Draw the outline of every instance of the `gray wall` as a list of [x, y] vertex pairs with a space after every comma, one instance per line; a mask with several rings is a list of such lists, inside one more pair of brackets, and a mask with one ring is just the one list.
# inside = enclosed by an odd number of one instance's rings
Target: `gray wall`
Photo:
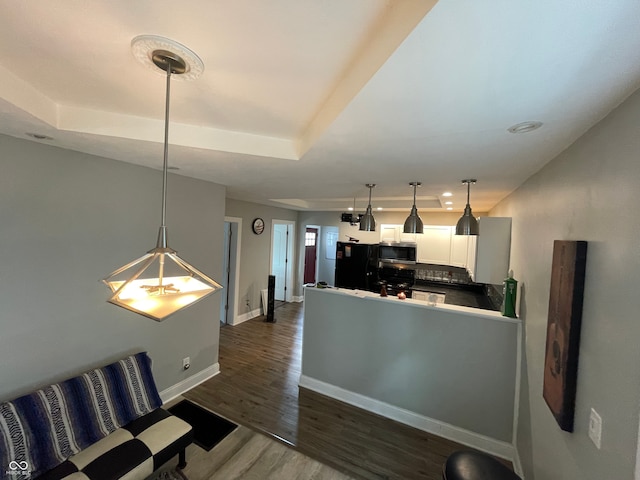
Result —
[[[159, 323], [107, 303], [108, 289], [99, 281], [116, 268], [138, 257], [155, 246], [160, 219], [161, 172], [116, 161], [0, 135], [0, 226], [0, 249], [3, 253], [0, 285], [0, 399], [7, 399], [137, 350], [148, 350], [154, 363], [154, 373], [159, 390], [163, 390], [216, 363], [218, 359], [219, 313], [219, 293]], [[170, 174], [167, 218], [170, 244], [187, 260], [215, 279], [221, 276], [222, 239], [225, 193], [223, 186]], [[190, 355], [192, 367], [187, 373], [182, 371], [182, 358]]]
[[404, 302], [392, 297], [385, 299], [376, 296], [364, 298], [337, 290], [306, 288], [305, 293], [305, 310], [302, 359], [302, 375], [400, 408], [510, 444], [512, 440], [517, 350], [517, 321], [504, 321], [503, 317], [491, 318], [470, 315], [449, 309], [420, 306], [409, 299]]
[[[238, 314], [240, 315], [260, 308], [261, 304], [260, 290], [267, 288], [271, 266], [270, 261], [272, 234], [272, 220], [297, 221], [298, 211], [268, 206], [232, 199], [227, 199], [226, 208], [226, 216], [242, 218], [241, 252], [238, 306]], [[258, 217], [262, 218], [265, 222], [265, 229], [262, 235], [253, 234], [251, 222]], [[300, 295], [295, 287], [298, 283], [295, 266], [293, 269], [294, 275], [293, 283], [294, 287], [294, 295]], [[294, 246], [294, 265], [298, 264], [298, 255], [297, 250]], [[247, 308], [247, 299], [250, 303]], [[298, 237], [295, 241], [298, 245]]]
[[[640, 282], [640, 219], [636, 210], [640, 202], [640, 91], [636, 93], [492, 210], [491, 215], [513, 217], [511, 263], [517, 279], [523, 284], [522, 315], [526, 329], [526, 343], [517, 445], [528, 480], [578, 479], [582, 480], [633, 479], [638, 431], [638, 402], [640, 398], [640, 334], [638, 286]], [[567, 433], [560, 430], [542, 398], [542, 386], [553, 240], [588, 240], [585, 294], [581, 336], [574, 433]], [[602, 449], [598, 451], [588, 438], [589, 411], [593, 407], [601, 415], [603, 422]]]

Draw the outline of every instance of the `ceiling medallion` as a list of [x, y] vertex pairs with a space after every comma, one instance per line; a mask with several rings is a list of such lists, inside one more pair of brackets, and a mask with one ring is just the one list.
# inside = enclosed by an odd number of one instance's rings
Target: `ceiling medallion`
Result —
[[197, 54], [185, 46], [170, 39], [155, 35], [139, 35], [132, 40], [131, 45], [131, 49], [134, 56], [141, 64], [160, 75], [166, 76], [166, 71], [160, 69], [157, 63], [157, 59], [154, 60], [154, 54], [159, 51], [164, 51], [175, 55], [183, 61], [183, 71], [176, 71], [171, 73], [180, 73], [174, 78], [184, 80], [192, 80], [199, 77], [204, 72], [204, 64]]

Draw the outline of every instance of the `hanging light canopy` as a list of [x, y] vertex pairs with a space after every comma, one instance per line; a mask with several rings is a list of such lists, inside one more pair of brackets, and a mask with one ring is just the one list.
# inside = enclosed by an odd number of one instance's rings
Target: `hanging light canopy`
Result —
[[375, 231], [376, 224], [375, 219], [372, 213], [371, 200], [371, 196], [372, 190], [377, 184], [365, 184], [369, 189], [369, 201], [364, 215], [360, 219], [360, 224], [359, 231]]
[[413, 186], [414, 191], [413, 194], [413, 205], [410, 214], [405, 221], [404, 226], [403, 233], [414, 233], [423, 234], [423, 223], [421, 219], [418, 214], [416, 204], [416, 191], [417, 187], [421, 186], [421, 182], [411, 182], [410, 185]]
[[466, 179], [461, 182], [467, 185], [467, 203], [463, 215], [458, 221], [456, 227], [456, 235], [479, 235], [479, 227], [477, 219], [473, 216], [469, 201], [470, 193], [470, 185], [476, 183], [477, 179]]
[[[161, 222], [156, 247], [150, 250], [146, 254], [113, 272], [102, 281], [113, 291], [109, 302], [155, 320], [160, 321], [182, 309], [218, 291], [222, 286], [178, 256], [176, 251], [168, 246], [166, 220], [166, 196], [168, 161], [168, 135], [171, 74], [192, 76], [203, 70], [203, 64], [196, 54], [184, 46], [170, 40], [152, 36], [139, 36], [132, 41], [133, 54], [146, 65], [152, 65], [166, 72], [166, 82], [164, 151]], [[186, 57], [191, 62], [184, 62]]]

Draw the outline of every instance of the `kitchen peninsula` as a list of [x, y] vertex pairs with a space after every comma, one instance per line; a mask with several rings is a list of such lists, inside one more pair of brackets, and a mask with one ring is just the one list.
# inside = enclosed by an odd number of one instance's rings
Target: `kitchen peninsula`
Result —
[[514, 413], [518, 388], [521, 335], [521, 320], [501, 316], [498, 312], [460, 306], [439, 304], [434, 307], [423, 301], [409, 299], [401, 300], [394, 296], [381, 297], [375, 293], [357, 290], [306, 288], [300, 387], [310, 389], [426, 431], [511, 459], [513, 450]]

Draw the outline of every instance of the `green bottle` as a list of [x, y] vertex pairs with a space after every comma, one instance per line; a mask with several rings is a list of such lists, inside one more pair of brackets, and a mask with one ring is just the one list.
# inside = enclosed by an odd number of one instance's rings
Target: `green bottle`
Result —
[[513, 277], [513, 271], [510, 269], [508, 278], [504, 280], [503, 285], [503, 299], [501, 307], [501, 314], [506, 317], [517, 318], [515, 311], [516, 300], [517, 292], [517, 281]]

